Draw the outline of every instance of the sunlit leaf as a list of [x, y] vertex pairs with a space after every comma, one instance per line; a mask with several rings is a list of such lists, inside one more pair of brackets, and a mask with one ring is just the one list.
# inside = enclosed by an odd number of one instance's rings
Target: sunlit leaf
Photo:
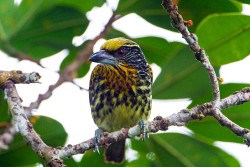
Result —
[[236, 0], [238, 1], [246, 4], [250, 4], [250, 1], [248, 0]]
[[205, 48], [206, 51], [209, 56], [211, 61], [213, 65], [217, 65], [218, 66], [232, 62], [240, 60], [244, 58], [250, 54], [249, 39], [250, 33], [250, 16], [246, 16], [238, 14], [223, 14], [219, 15], [212, 15], [203, 20], [197, 29], [197, 33], [201, 47]]
[[[203, 94], [204, 92], [211, 91], [210, 81], [208, 77], [207, 72], [198, 61], [194, 58], [193, 54], [190, 49], [186, 46], [185, 46], [175, 54], [170, 61], [166, 62], [160, 74], [154, 83], [153, 88], [153, 98], [160, 99], [168, 99], [191, 98], [196, 98]], [[211, 98], [213, 96], [208, 96]], [[218, 71], [218, 69], [215, 70]]]
[[174, 133], [163, 133], [161, 134], [155, 134], [150, 136], [150, 139], [145, 142], [138, 141], [132, 140], [132, 148], [136, 151], [138, 151], [139, 157], [137, 160], [131, 162], [131, 164], [135, 163], [140, 164], [144, 164], [144, 166], [149, 166], [162, 167], [169, 166], [181, 167], [185, 166], [192, 167], [198, 166], [217, 167], [215, 166], [222, 167], [231, 167], [240, 166], [236, 159], [231, 156], [218, 148], [210, 144], [204, 142], [198, 139], [188, 136], [180, 134]]

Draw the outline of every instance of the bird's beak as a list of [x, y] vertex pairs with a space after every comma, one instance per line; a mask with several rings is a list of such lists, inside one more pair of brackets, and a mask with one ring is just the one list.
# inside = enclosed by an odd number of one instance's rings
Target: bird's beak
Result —
[[116, 59], [114, 57], [104, 50], [101, 50], [95, 53], [90, 56], [89, 61], [92, 61], [93, 62], [105, 64], [116, 65]]

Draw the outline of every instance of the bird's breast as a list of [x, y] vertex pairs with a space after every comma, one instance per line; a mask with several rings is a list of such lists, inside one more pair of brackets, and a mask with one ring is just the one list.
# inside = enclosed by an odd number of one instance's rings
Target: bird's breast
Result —
[[[117, 130], [123, 127], [129, 127], [135, 125], [139, 120], [144, 119], [146, 120], [150, 114], [151, 108], [151, 84], [145, 80], [143, 80], [138, 76], [138, 72], [134, 69], [127, 70], [121, 69], [121, 72], [117, 69], [113, 68], [107, 69], [99, 76], [100, 80], [96, 83], [94, 96], [90, 100], [92, 112], [92, 115], [98, 127], [104, 130], [110, 131]], [[149, 83], [149, 85], [146, 84]]]

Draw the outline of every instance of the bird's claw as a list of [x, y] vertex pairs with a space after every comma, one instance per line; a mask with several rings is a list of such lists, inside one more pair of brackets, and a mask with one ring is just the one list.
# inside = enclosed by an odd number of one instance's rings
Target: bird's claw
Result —
[[143, 120], [142, 120], [138, 122], [138, 124], [142, 133], [142, 141], [146, 141], [144, 140], [149, 138], [149, 134], [148, 131], [147, 133], [148, 129], [147, 121]]
[[101, 134], [104, 132], [100, 129], [96, 129], [98, 130], [95, 130], [94, 143], [95, 147], [94, 147], [93, 151], [99, 153], [100, 155], [98, 144], [100, 140]]

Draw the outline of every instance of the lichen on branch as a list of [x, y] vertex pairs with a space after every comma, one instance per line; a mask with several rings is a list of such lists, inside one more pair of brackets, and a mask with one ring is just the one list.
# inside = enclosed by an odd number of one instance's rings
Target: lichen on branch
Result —
[[0, 86], [2, 86], [9, 80], [13, 81], [15, 84], [19, 84], [21, 83], [26, 84], [33, 83], [37, 83], [38, 81], [41, 77], [37, 72], [28, 73], [24, 73], [21, 71], [1, 71], [0, 74]]

